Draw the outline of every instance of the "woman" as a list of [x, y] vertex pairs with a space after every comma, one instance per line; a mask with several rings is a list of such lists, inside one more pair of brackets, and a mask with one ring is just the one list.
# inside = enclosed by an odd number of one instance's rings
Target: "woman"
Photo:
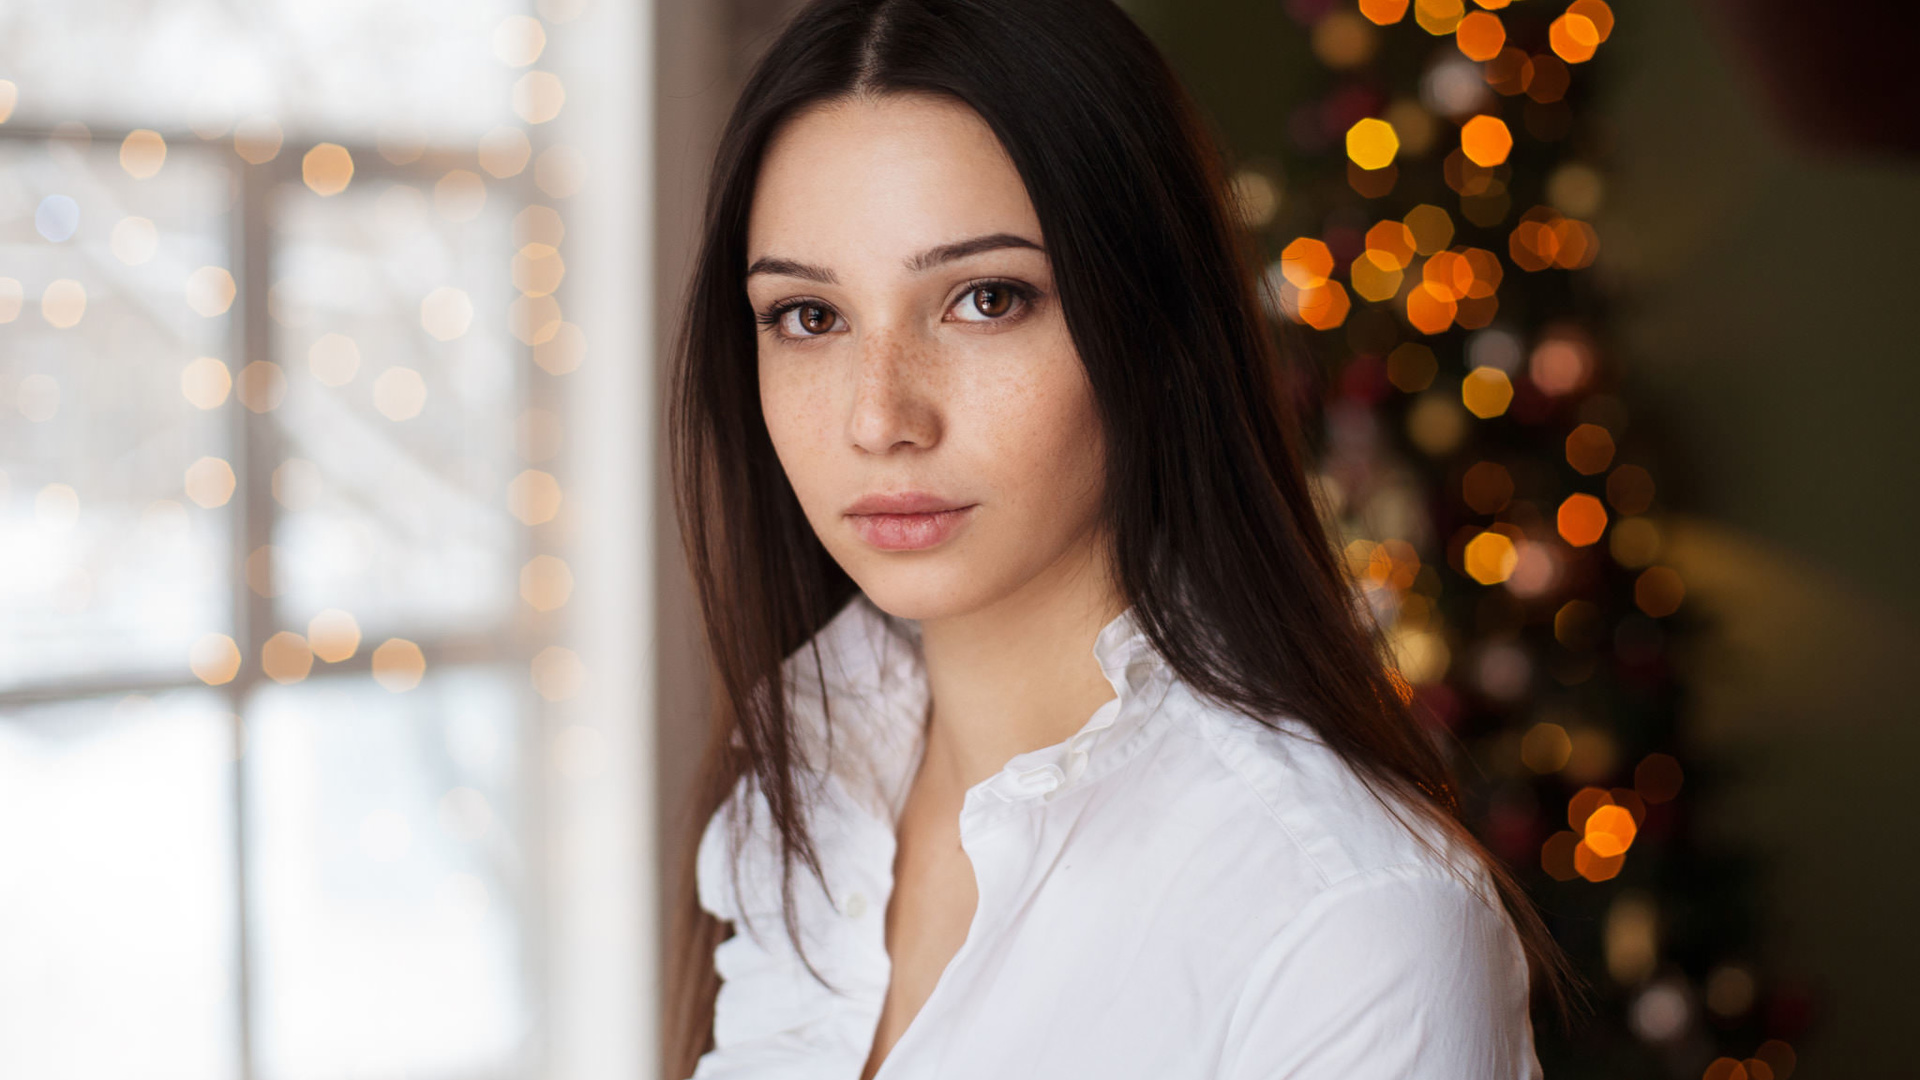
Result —
[[679, 1073], [703, 1077], [1504, 1078], [1536, 1075], [1528, 1017], [1529, 958], [1551, 970], [1553, 950], [1524, 899], [1459, 824], [1444, 762], [1381, 664], [1376, 631], [1357, 614], [1303, 479], [1300, 445], [1223, 197], [1215, 156], [1165, 64], [1137, 28], [1108, 0], [820, 0], [798, 15], [751, 78], [723, 136], [685, 331], [673, 423], [683, 521], [719, 679], [710, 787], [676, 997]]

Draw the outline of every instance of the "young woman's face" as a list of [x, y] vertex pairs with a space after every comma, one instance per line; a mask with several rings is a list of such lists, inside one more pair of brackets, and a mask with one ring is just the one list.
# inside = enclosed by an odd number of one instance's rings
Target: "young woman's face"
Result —
[[1094, 400], [1059, 306], [1039, 224], [1022, 181], [991, 130], [968, 107], [932, 97], [888, 96], [842, 102], [806, 111], [785, 126], [768, 149], [750, 213], [747, 288], [759, 324], [758, 369], [762, 408], [773, 445], [808, 519], [829, 552], [876, 604], [897, 616], [925, 620], [960, 615], [1070, 581], [1103, 564], [1099, 520], [1104, 450]]

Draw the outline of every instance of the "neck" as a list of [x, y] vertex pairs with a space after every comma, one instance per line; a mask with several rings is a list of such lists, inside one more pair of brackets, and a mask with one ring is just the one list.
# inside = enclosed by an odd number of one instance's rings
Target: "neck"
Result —
[[1099, 706], [1115, 696], [1092, 651], [1101, 629], [1125, 608], [1113, 585], [1104, 558], [1078, 557], [1053, 567], [1012, 594], [979, 611], [921, 623], [921, 637], [932, 707], [923, 767], [963, 790], [999, 771], [1011, 757], [1061, 742], [1079, 730]]

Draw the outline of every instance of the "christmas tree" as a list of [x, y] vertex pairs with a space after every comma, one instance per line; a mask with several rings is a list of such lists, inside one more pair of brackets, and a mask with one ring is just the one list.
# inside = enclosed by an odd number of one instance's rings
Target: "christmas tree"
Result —
[[[1528, 886], [1585, 984], [1586, 1003], [1565, 1026], [1544, 1008], [1535, 1026], [1547, 1076], [1785, 1080], [1808, 1020], [1805, 1000], [1763, 968], [1751, 862], [1703, 840], [1693, 822], [1716, 772], [1688, 743], [1687, 644], [1712, 630], [1689, 609], [1683, 578], [1663, 562], [1658, 434], [1636, 423], [1608, 342], [1605, 293], [1590, 270], [1601, 252], [1607, 137], [1590, 106], [1603, 80], [1616, 16], [1604, 0], [1288, 0], [1282, 14], [1221, 3], [1209, 19], [1186, 5], [1132, 5], [1188, 75], [1244, 162], [1232, 180], [1243, 219], [1272, 259], [1265, 282], [1274, 322], [1293, 344], [1302, 414], [1320, 418], [1318, 485], [1358, 587], [1386, 633], [1407, 689], [1457, 756], [1464, 805], [1486, 843]], [[1269, 51], [1238, 70], [1272, 77], [1260, 88], [1236, 82], [1234, 51]], [[1196, 57], [1211, 54], [1221, 66], [1195, 73]]]

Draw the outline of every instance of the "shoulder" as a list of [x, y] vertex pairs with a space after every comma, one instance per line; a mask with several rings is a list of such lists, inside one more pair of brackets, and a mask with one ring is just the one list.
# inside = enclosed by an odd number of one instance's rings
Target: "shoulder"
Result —
[[1263, 723], [1196, 695], [1177, 683], [1168, 694], [1171, 752], [1221, 776], [1226, 783], [1209, 787], [1230, 792], [1236, 816], [1262, 822], [1264, 827], [1242, 830], [1238, 838], [1258, 852], [1298, 867], [1304, 891], [1313, 895], [1382, 872], [1455, 881], [1477, 893], [1489, 885], [1480, 855], [1395, 793], [1366, 779], [1301, 721], [1283, 716]]
[[[1207, 805], [1197, 811], [1163, 807], [1181, 817], [1201, 816], [1216, 823], [1211, 836], [1230, 849], [1241, 887], [1258, 895], [1274, 930], [1346, 895], [1416, 891], [1476, 902], [1475, 912], [1507, 925], [1507, 916], [1482, 855], [1421, 809], [1378, 784], [1371, 784], [1303, 722], [1283, 716], [1265, 724], [1191, 692], [1183, 682], [1174, 682], [1164, 704], [1167, 736], [1158, 756], [1170, 767], [1162, 798]], [[1381, 917], [1397, 917], [1388, 906]]]
[[1176, 686], [1167, 703], [1172, 712], [1168, 750], [1189, 769], [1210, 768], [1232, 819], [1258, 825], [1232, 830], [1247, 885], [1260, 889], [1274, 914], [1258, 941], [1248, 941], [1250, 961], [1229, 1027], [1228, 1076], [1530, 1077], [1536, 1075], [1529, 1018], [1528, 969], [1523, 949], [1478, 850], [1460, 842], [1416, 808], [1369, 784], [1303, 723], [1283, 718], [1269, 725], [1209, 703]]

